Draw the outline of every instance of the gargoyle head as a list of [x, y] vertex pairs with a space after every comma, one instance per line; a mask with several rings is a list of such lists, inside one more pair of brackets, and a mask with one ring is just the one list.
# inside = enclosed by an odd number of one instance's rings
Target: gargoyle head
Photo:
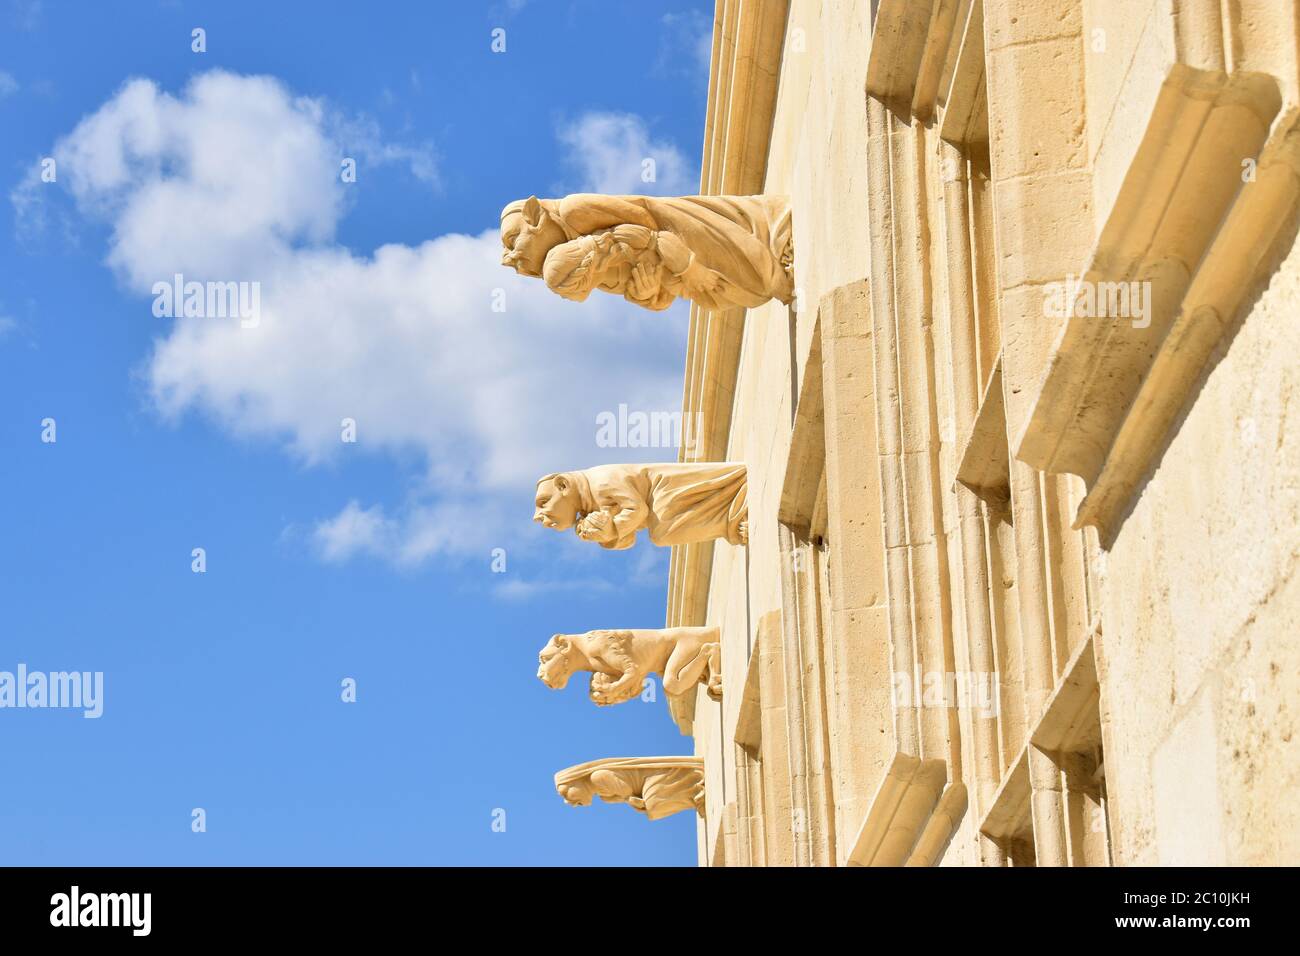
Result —
[[564, 229], [545, 211], [537, 197], [532, 196], [525, 200], [516, 200], [505, 206], [501, 214], [500, 233], [503, 246], [502, 264], [515, 269], [521, 275], [536, 277], [542, 276], [542, 266], [548, 252], [566, 239]]
[[557, 791], [569, 806], [589, 806], [592, 802], [594, 794], [594, 789], [587, 778], [580, 778], [558, 786]]
[[534, 520], [553, 530], [565, 531], [574, 527], [578, 519], [581, 502], [577, 485], [569, 475], [562, 473], [544, 475], [537, 483]]
[[539, 653], [539, 668], [536, 676], [552, 689], [564, 689], [573, 671], [569, 658], [570, 640], [566, 635], [556, 633]]

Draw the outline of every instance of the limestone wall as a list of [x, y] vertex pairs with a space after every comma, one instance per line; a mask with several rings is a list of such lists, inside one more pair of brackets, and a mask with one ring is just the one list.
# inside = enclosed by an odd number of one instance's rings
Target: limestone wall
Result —
[[[707, 416], [705, 459], [745, 461], [749, 476], [750, 546], [675, 549], [667, 623], [720, 626], [725, 690], [721, 704], [698, 693], [691, 729], [705, 765], [706, 813], [699, 826], [701, 865], [1066, 865], [1295, 862], [1300, 859], [1296, 717], [1300, 704], [1300, 459], [1294, 425], [1300, 369], [1296, 13], [1292, 0], [911, 0], [718, 3], [702, 191], [788, 194], [793, 207], [796, 302], [716, 315], [694, 310], [684, 410]], [[1043, 306], [1068, 275], [1090, 283], [1145, 283], [1144, 315], [1062, 316]], [[971, 679], [962, 699], [944, 696], [933, 676]], [[993, 708], [976, 694], [987, 677]]]
[[1295, 417], [1300, 394], [1300, 297], [1300, 250], [1295, 243], [1203, 383], [1160, 464], [1142, 490], [1106, 558], [1103, 613], [1106, 621], [1106, 692], [1111, 720], [1108, 766], [1112, 768], [1117, 858], [1129, 864], [1258, 865], [1300, 861], [1300, 813], [1286, 796], [1300, 786], [1300, 759], [1295, 738], [1300, 702], [1300, 588], [1295, 574], [1300, 547], [1300, 450]]

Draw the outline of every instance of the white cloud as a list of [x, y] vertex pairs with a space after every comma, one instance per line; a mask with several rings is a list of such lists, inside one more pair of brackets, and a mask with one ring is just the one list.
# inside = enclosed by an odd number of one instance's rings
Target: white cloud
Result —
[[11, 74], [6, 71], [0, 70], [0, 100], [17, 92], [20, 87], [16, 79]]
[[197, 77], [179, 99], [160, 91], [150, 80], [135, 79], [55, 146], [60, 182], [66, 182], [81, 209], [113, 223], [108, 261], [138, 293], [146, 293], [153, 282], [173, 271], [205, 278], [237, 278], [258, 263], [279, 261], [298, 244], [317, 245], [330, 240], [345, 203], [342, 189], [333, 187], [339, 172], [339, 152], [325, 135], [322, 105], [317, 101], [293, 97], [273, 79], [212, 72]]
[[[273, 79], [214, 72], [198, 76], [180, 96], [170, 96], [145, 79], [131, 82], [55, 146], [61, 178], [82, 212], [111, 224], [107, 262], [140, 300], [140, 322], [165, 323], [142, 369], [151, 400], [166, 418], [199, 412], [237, 436], [279, 440], [306, 465], [372, 452], [421, 465], [405, 499], [383, 504], [349, 500], [334, 517], [318, 521], [309, 539], [323, 560], [340, 561], [366, 554], [409, 565], [436, 554], [467, 555], [529, 539], [533, 481], [543, 472], [596, 464], [610, 453], [595, 446], [596, 414], [626, 404], [669, 411], [679, 404], [685, 309], [650, 314], [604, 293], [573, 304], [502, 267], [495, 226], [476, 235], [444, 234], [416, 246], [388, 244], [363, 257], [344, 248], [333, 239], [349, 197], [338, 176], [340, 128], [320, 101], [293, 96]], [[154, 319], [150, 314], [149, 287], [180, 272], [188, 279], [261, 283], [261, 317], [256, 329], [214, 318]], [[339, 440], [343, 418], [356, 420], [357, 444]], [[363, 137], [380, 156], [388, 149], [367, 126]], [[494, 296], [504, 296], [505, 312], [493, 311]]]
[[[616, 194], [682, 195], [698, 193], [699, 171], [673, 143], [652, 139], [644, 119], [634, 114], [593, 111], [562, 125], [558, 132], [559, 139], [570, 150], [570, 162], [577, 170], [588, 191]], [[653, 171], [654, 181], [645, 181], [646, 169]]]
[[[356, 153], [367, 167], [395, 164], [407, 166], [413, 177], [436, 189], [441, 185], [438, 167], [438, 156], [432, 144], [426, 142], [415, 146], [384, 142], [378, 123], [369, 117], [353, 117], [332, 111], [326, 118], [331, 139], [338, 141], [346, 153]], [[414, 88], [419, 91], [418, 74], [413, 70], [411, 74]]]
[[[416, 179], [437, 185], [436, 155], [428, 143], [416, 147], [383, 142], [377, 123], [365, 116], [348, 116], [317, 99], [294, 96], [272, 77], [236, 75], [217, 70], [196, 76], [179, 98], [162, 91], [149, 79], [134, 79], [54, 147], [60, 184], [65, 183], [82, 211], [113, 223], [109, 261], [135, 289], [157, 278], [157, 265], [164, 260], [181, 272], [231, 275], [244, 263], [271, 261], [289, 248], [327, 244], [346, 207], [347, 195], [340, 178], [342, 158], [351, 157], [370, 167], [391, 163], [406, 164]], [[36, 162], [11, 195], [22, 232], [39, 232], [46, 220], [43, 185]]]
[[342, 561], [360, 553], [383, 554], [393, 534], [392, 522], [384, 517], [382, 507], [377, 505], [365, 510], [354, 498], [335, 517], [318, 522], [313, 532], [313, 538], [323, 559], [332, 562]]

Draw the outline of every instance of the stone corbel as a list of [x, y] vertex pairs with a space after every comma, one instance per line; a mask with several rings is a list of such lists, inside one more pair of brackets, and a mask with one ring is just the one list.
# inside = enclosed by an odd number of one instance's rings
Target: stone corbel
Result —
[[1010, 483], [1009, 453], [1006, 439], [1005, 406], [1003, 391], [1002, 361], [999, 357], [985, 389], [969, 434], [964, 440], [955, 482], [967, 488], [983, 500], [998, 513], [1009, 517]]
[[967, 808], [967, 791], [960, 781], [946, 787], [947, 769], [944, 760], [924, 759], [899, 752], [895, 756], [873, 799], [846, 861], [848, 866], [931, 866], [941, 858]]
[[867, 66], [866, 92], [902, 113], [909, 113], [918, 85], [918, 77], [926, 60], [927, 44], [935, 5], [934, 0], [880, 0], [873, 28]]
[[1190, 397], [1205, 364], [1270, 254], [1274, 239], [1295, 207], [1298, 183], [1295, 137], [1288, 123], [1260, 155], [1281, 101], [1276, 81], [1262, 74], [1203, 71], [1176, 64], [1165, 79], [1144, 135], [1083, 275], [1060, 284], [1060, 303], [1065, 319], [1024, 428], [1013, 443], [1016, 457], [1045, 472], [1078, 474], [1089, 487], [1074, 526], [1095, 525], [1109, 541], [1127, 504], [1163, 446], [1168, 429]]
[[924, 123], [937, 119], [942, 138], [959, 144], [967, 141], [969, 131], [979, 125], [971, 122], [983, 108], [984, 46], [982, 0], [879, 0], [867, 64], [866, 93], [882, 102], [901, 117], [913, 117]]
[[625, 803], [652, 820], [657, 820], [681, 811], [693, 809], [702, 817], [705, 810], [703, 759], [695, 755], [632, 758], [606, 758], [577, 765], [558, 772], [554, 777], [557, 791], [569, 806], [588, 806], [597, 795], [606, 803]]

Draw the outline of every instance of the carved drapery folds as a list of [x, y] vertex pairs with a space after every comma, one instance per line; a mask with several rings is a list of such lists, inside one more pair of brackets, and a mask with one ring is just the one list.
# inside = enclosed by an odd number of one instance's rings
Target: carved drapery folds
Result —
[[555, 776], [556, 791], [570, 806], [589, 806], [596, 795], [608, 803], [626, 803], [652, 820], [658, 820], [683, 810], [693, 809], [702, 817], [704, 812], [703, 758], [694, 756], [667, 756], [632, 758], [606, 758], [577, 765], [558, 772]]
[[645, 629], [595, 630], [579, 634], [555, 634], [540, 652], [538, 678], [553, 689], [563, 689], [574, 672], [587, 671], [592, 673], [589, 695], [597, 705], [606, 706], [630, 700], [642, 693], [646, 677], [651, 674], [660, 675], [666, 695], [677, 696], [693, 692], [696, 685], [703, 684], [712, 700], [721, 700], [722, 680], [719, 629], [715, 627], [679, 627], [656, 630]]
[[637, 465], [606, 465], [578, 471], [550, 474], [538, 480], [534, 520], [559, 531], [574, 529], [579, 537], [608, 549], [622, 550], [633, 546], [638, 531], [645, 527], [654, 545], [673, 546], [722, 539], [739, 546], [748, 542], [746, 465], [735, 463], [662, 463]]
[[501, 215], [502, 263], [527, 276], [543, 278], [549, 288], [565, 298], [583, 302], [594, 288], [615, 294], [650, 310], [664, 310], [678, 297], [688, 298], [704, 309], [754, 308], [774, 298], [788, 304], [793, 294], [790, 202], [783, 196], [708, 196], [662, 197], [574, 194], [558, 200], [532, 197], [507, 204]]

